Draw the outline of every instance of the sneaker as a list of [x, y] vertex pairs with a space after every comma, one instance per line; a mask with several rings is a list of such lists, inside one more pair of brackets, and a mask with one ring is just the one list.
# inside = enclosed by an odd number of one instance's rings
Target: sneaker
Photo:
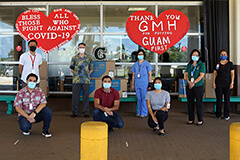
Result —
[[24, 133], [23, 131], [23, 135], [27, 136], [31, 134], [30, 133], [29, 131], [25, 131]]
[[48, 131], [43, 131], [42, 134], [44, 137], [49, 138], [52, 136]]
[[140, 115], [141, 118], [148, 117], [144, 115]]
[[141, 114], [136, 114], [136, 117], [139, 117], [140, 115]]
[[84, 114], [85, 119], [86, 118], [89, 118], [89, 114]]
[[215, 117], [215, 119], [222, 119], [219, 117]]
[[223, 119], [228, 120], [231, 118], [229, 117]]
[[71, 116], [71, 118], [74, 118], [78, 116], [79, 115], [77, 115], [73, 113]]

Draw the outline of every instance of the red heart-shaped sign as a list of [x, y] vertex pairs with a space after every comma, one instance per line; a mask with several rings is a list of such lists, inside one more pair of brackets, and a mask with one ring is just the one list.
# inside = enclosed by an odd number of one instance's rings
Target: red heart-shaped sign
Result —
[[24, 39], [28, 41], [32, 39], [35, 39], [38, 43], [38, 48], [47, 53], [50, 52], [55, 49], [69, 41], [77, 34], [80, 28], [80, 22], [77, 16], [72, 12], [66, 9], [55, 9], [50, 13], [48, 17], [45, 14], [40, 11], [36, 10], [28, 10], [19, 15], [16, 22], [16, 28], [19, 33]]
[[127, 19], [126, 26], [126, 30], [128, 34], [128, 35], [131, 39], [133, 41], [137, 44], [149, 50], [157, 53], [160, 54], [164, 52], [175, 44], [179, 41], [185, 36], [188, 31], [190, 27], [190, 24], [188, 19], [186, 15], [179, 11], [177, 10], [172, 9], [164, 11], [160, 14], [158, 18], [156, 18], [154, 14], [148, 11], [139, 11], [135, 12]]

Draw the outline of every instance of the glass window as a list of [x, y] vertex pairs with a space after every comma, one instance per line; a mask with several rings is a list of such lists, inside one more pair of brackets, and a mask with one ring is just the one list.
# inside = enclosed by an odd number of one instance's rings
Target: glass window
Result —
[[[16, 35], [0, 35], [0, 61], [19, 61], [20, 55], [25, 52], [29, 51], [28, 46], [28, 42], [21, 37], [22, 36]], [[36, 52], [41, 54], [44, 61], [45, 59], [46, 61], [46, 54], [44, 52], [37, 48]], [[19, 51], [18, 52], [16, 48], [17, 46], [20, 46], [22, 49]]]
[[[193, 49], [198, 49], [201, 53], [201, 36], [186, 36], [182, 39], [176, 44], [170, 48], [164, 53], [163, 53], [160, 55], [158, 55], [158, 62], [188, 62], [190, 54]], [[181, 49], [185, 48], [186, 46], [187, 51], [184, 51]]]
[[114, 6], [110, 6], [106, 5], [108, 6], [104, 6], [103, 12], [104, 10], [103, 19], [103, 30], [104, 32], [113, 33], [113, 32], [118, 33], [125, 33], [126, 31], [125, 27], [126, 23], [127, 20], [130, 15], [136, 11], [128, 11], [129, 8], [146, 8], [146, 10], [151, 12], [154, 13], [154, 6]]
[[10, 90], [8, 91], [18, 90], [19, 88], [19, 76], [20, 76], [19, 72], [18, 65], [12, 65], [4, 64], [0, 64], [0, 90]]
[[80, 32], [100, 32], [100, 6], [89, 5], [85, 5], [67, 6], [62, 5], [60, 6], [50, 6], [50, 12], [55, 9], [57, 9], [62, 8], [67, 9], [71, 11], [78, 16], [78, 17], [80, 21], [81, 26], [80, 28]]
[[128, 62], [132, 60], [132, 52], [138, 50], [138, 45], [133, 42], [127, 35], [104, 35], [103, 38], [103, 46], [106, 47], [107, 51], [106, 56], [108, 61], [109, 60], [114, 60], [124, 62]]
[[86, 49], [86, 54], [91, 56], [92, 52], [94, 48], [99, 46], [100, 44], [100, 36], [98, 35], [76, 35], [72, 40], [61, 46], [53, 51], [49, 53], [49, 61], [52, 62], [69, 62], [70, 65], [71, 59], [76, 53], [78, 53], [77, 49], [77, 45], [82, 42], [84, 42], [85, 43], [87, 48]]
[[172, 6], [168, 5], [170, 6], [165, 5], [163, 6], [159, 5], [159, 7], [158, 11], [159, 15], [166, 10], [173, 9], [179, 10], [180, 11], [184, 13], [188, 18], [190, 22], [190, 28], [188, 32], [191, 33], [199, 33], [201, 32], [200, 25], [201, 22], [200, 17], [200, 6]]
[[15, 24], [18, 17], [21, 13], [27, 10], [33, 9], [34, 10], [38, 10], [46, 14], [46, 7], [44, 6], [40, 6], [41, 5], [37, 6], [1, 6], [0, 9], [0, 32], [16, 32]]

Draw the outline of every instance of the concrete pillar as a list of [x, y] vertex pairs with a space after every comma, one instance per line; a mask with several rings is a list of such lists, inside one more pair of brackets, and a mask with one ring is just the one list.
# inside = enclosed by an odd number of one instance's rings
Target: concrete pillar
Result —
[[229, 0], [229, 25], [230, 41], [230, 61], [232, 61], [234, 65], [236, 71], [235, 72], [235, 78], [234, 91], [234, 95], [240, 96], [240, 44], [240, 29], [239, 31], [240, 25], [240, 1], [238, 0]]
[[81, 138], [80, 142], [81, 144], [80, 155], [80, 159], [83, 160], [107, 160], [107, 156], [108, 140], [108, 125], [104, 122], [89, 121], [87, 122], [82, 123], [81, 128]]
[[229, 133], [230, 139], [230, 160], [240, 160], [240, 122], [234, 122], [236, 123], [232, 123], [230, 126], [230, 135]]

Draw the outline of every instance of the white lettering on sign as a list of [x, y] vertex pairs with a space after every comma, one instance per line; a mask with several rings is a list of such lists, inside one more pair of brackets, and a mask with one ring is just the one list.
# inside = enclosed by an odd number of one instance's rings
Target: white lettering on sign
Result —
[[146, 15], [144, 16], [130, 16], [131, 20], [134, 21], [143, 21], [150, 20], [154, 20], [154, 17], [150, 15]]
[[78, 18], [74, 13], [69, 10], [65, 9], [54, 9], [47, 17], [43, 12], [36, 10], [28, 10], [19, 15], [16, 22], [16, 28], [19, 33], [24, 39], [28, 41], [32, 39], [34, 39], [38, 41], [38, 48], [47, 53], [57, 48], [67, 42], [71, 40], [78, 32], [80, 28], [80, 23]]
[[174, 45], [178, 42], [185, 36], [188, 31], [190, 27], [190, 24], [188, 19], [186, 15], [178, 10], [170, 9], [163, 12], [157, 17], [151, 12], [147, 11], [137, 11], [130, 15], [126, 23], [126, 30], [130, 39], [139, 45], [147, 49], [160, 54], [162, 53]]
[[69, 21], [67, 20], [53, 20], [54, 25], [65, 25], [69, 24]]
[[153, 26], [159, 27], [161, 24], [161, 31], [163, 31], [163, 22], [161, 21], [160, 20], [159, 24], [156, 24], [153, 20], [152, 27], [152, 31], [156, 30], [155, 29], [155, 27]]
[[169, 37], [167, 36], [166, 38], [164, 37], [163, 36], [161, 40], [161, 37], [143, 37], [142, 42], [142, 44], [146, 46], [147, 45], [161, 45], [170, 44], [171, 43]]
[[58, 14], [57, 14], [53, 17], [56, 18], [62, 19], [67, 18], [65, 19], [69, 18], [67, 15], [67, 13], [62, 14], [62, 13]]
[[175, 20], [173, 19], [177, 20], [180, 20], [180, 15], [166, 15], [166, 18], [168, 19]]
[[[157, 23], [154, 21], [151, 22], [152, 26], [150, 31], [154, 32], [156, 30], [154, 29], [159, 29], [161, 31], [165, 30], [164, 29], [164, 25], [163, 21], [161, 21], [158, 23]], [[139, 31], [143, 32], [148, 31], [149, 31], [149, 23], [146, 21], [144, 20], [140, 22], [138, 27]], [[167, 26], [169, 31], [171, 31], [171, 28], [172, 26], [175, 31], [177, 28], [176, 20], [174, 20], [173, 23], [169, 21], [167, 21]]]

